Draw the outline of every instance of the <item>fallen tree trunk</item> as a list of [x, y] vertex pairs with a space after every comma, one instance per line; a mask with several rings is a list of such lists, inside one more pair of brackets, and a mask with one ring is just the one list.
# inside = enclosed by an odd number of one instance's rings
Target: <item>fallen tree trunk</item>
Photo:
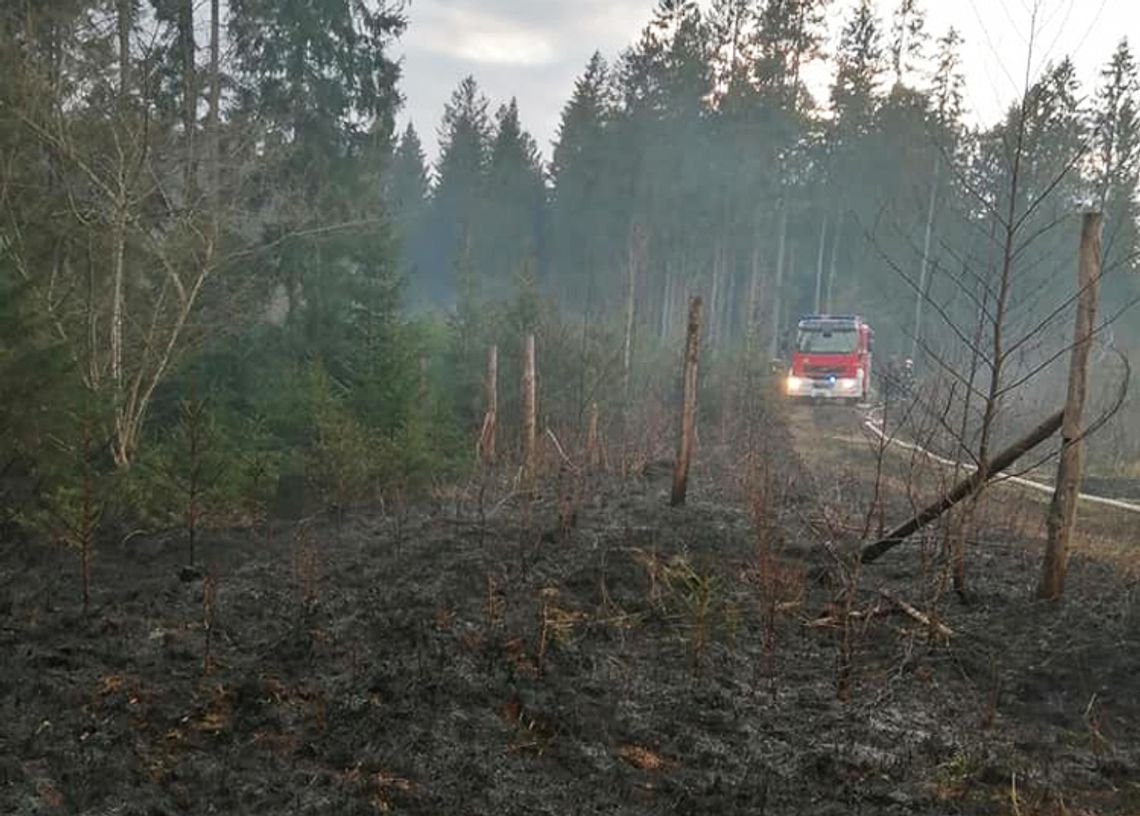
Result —
[[954, 486], [952, 490], [940, 499], [928, 506], [906, 522], [892, 530], [884, 537], [865, 547], [861, 554], [862, 564], [871, 563], [889, 550], [900, 544], [916, 532], [939, 518], [947, 511], [964, 499], [976, 494], [990, 480], [997, 477], [1021, 457], [1053, 435], [1062, 425], [1064, 411], [1058, 411], [1044, 421], [1023, 438], [1000, 452], [984, 467], [980, 468]]
[[953, 630], [940, 622], [932, 621], [930, 617], [915, 608], [893, 592], [883, 589], [880, 594], [895, 605], [907, 615], [925, 627], [932, 632], [936, 632], [946, 639], [951, 638], [954, 634]]

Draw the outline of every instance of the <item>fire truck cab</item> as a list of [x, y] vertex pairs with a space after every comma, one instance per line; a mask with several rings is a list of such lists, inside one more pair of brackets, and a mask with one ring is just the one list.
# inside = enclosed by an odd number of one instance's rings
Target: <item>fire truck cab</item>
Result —
[[805, 400], [831, 400], [853, 403], [868, 400], [870, 393], [873, 333], [867, 323], [857, 315], [806, 315], [798, 321], [791, 359], [791, 365], [785, 381], [785, 391], [788, 397]]

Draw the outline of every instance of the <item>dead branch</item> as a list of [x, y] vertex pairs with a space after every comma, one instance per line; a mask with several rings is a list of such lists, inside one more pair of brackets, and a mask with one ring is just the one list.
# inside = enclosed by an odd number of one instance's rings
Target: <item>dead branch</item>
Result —
[[938, 633], [944, 638], [949, 639], [955, 635], [954, 631], [942, 623], [934, 621], [901, 598], [894, 593], [886, 589], [881, 589], [880, 594], [896, 606], [907, 615], [928, 629]]
[[1060, 428], [1063, 420], [1063, 411], [1058, 411], [1049, 417], [1024, 437], [1000, 452], [990, 461], [957, 484], [947, 495], [928, 506], [905, 523], [897, 527], [884, 537], [864, 548], [860, 557], [862, 563], [870, 563], [900, 544], [916, 532], [942, 516], [945, 512], [966, 498], [976, 495], [985, 485], [1030, 451], [1050, 437]]

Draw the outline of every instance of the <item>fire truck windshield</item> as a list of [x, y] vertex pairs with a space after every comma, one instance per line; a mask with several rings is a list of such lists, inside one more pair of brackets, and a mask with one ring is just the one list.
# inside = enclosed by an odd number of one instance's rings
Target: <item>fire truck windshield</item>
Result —
[[858, 335], [854, 327], [821, 327], [801, 327], [798, 332], [797, 343], [797, 351], [804, 353], [827, 354], [851, 354], [857, 349]]

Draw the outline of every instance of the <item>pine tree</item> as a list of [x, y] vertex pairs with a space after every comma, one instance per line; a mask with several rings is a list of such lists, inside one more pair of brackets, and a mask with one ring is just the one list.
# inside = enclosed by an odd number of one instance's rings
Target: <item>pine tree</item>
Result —
[[550, 169], [552, 183], [550, 225], [553, 248], [552, 288], [562, 303], [585, 308], [586, 302], [600, 294], [596, 289], [603, 260], [612, 252], [615, 241], [614, 221], [619, 220], [619, 209], [615, 200], [612, 174], [607, 171], [612, 157], [608, 126], [611, 113], [608, 95], [609, 71], [600, 53], [595, 53], [576, 82], [572, 96], [563, 109]]
[[427, 229], [426, 216], [430, 193], [430, 182], [422, 143], [413, 125], [409, 123], [402, 135], [385, 176], [383, 196], [401, 249], [401, 272], [410, 285], [412, 299], [418, 303], [426, 298], [420, 273], [428, 259]]
[[436, 167], [437, 186], [432, 200], [431, 215], [432, 233], [437, 238], [428, 280], [434, 297], [442, 301], [450, 300], [456, 290], [456, 275], [473, 278], [464, 282], [466, 288], [474, 286], [477, 273], [474, 264], [479, 214], [487, 169], [491, 130], [487, 115], [488, 101], [480, 92], [474, 77], [469, 76], [462, 80], [446, 104], [439, 132], [440, 154]]
[[959, 121], [962, 112], [963, 90], [965, 81], [961, 71], [961, 58], [960, 49], [963, 41], [961, 36], [953, 26], [938, 41], [938, 48], [929, 95], [932, 101], [937, 122], [943, 124]]
[[385, 200], [400, 221], [409, 221], [419, 216], [429, 197], [430, 183], [425, 155], [420, 138], [413, 124], [409, 122], [397, 145], [392, 161], [385, 178]]
[[895, 75], [895, 83], [900, 85], [905, 84], [907, 75], [915, 69], [915, 64], [921, 59], [927, 37], [925, 30], [925, 15], [917, 0], [899, 0], [892, 23], [890, 50], [892, 68]]
[[322, 150], [347, 152], [378, 130], [383, 135], [390, 134], [400, 98], [397, 88], [399, 65], [388, 53], [392, 40], [402, 32], [406, 23], [400, 14], [382, 5], [377, 9], [363, 3], [345, 3], [340, 0], [298, 0], [284, 5], [273, 0], [231, 0], [230, 26], [239, 67], [248, 81], [240, 88], [264, 122], [271, 123], [286, 140], [305, 147], [306, 159], [316, 159]]
[[1106, 292], [1110, 299], [1121, 301], [1139, 288], [1130, 278], [1140, 269], [1140, 198], [1140, 111], [1138, 107], [1140, 83], [1136, 61], [1126, 38], [1118, 46], [1111, 59], [1101, 72], [1101, 84], [1097, 90], [1090, 125], [1093, 130], [1095, 147], [1093, 185], [1096, 204], [1106, 214], [1103, 241], [1103, 266], [1108, 271]]
[[789, 110], [801, 111], [811, 107], [810, 96], [803, 81], [803, 71], [807, 64], [819, 55], [825, 35], [825, 0], [764, 0], [759, 16], [755, 37], [755, 45], [757, 53], [756, 74], [758, 82], [768, 95], [778, 97]]
[[836, 80], [832, 90], [832, 104], [838, 126], [849, 133], [857, 133], [866, 129], [874, 112], [879, 81], [884, 67], [881, 30], [870, 0], [861, 0], [853, 15], [844, 26], [836, 59], [838, 64]]
[[392, 233], [381, 196], [385, 165], [391, 157], [395, 116], [401, 99], [397, 90], [399, 66], [389, 53], [391, 42], [403, 31], [404, 19], [387, 7], [327, 0], [299, 0], [286, 4], [265, 0], [231, 0], [230, 32], [235, 46], [238, 113], [263, 135], [266, 179], [270, 270], [289, 298], [286, 340], [292, 362], [315, 361], [336, 381], [346, 383], [367, 380], [371, 353], [398, 305], [398, 269]]
[[483, 204], [480, 215], [479, 257], [493, 296], [501, 296], [515, 289], [525, 266], [536, 267], [539, 259], [545, 192], [542, 165], [534, 139], [521, 127], [517, 102], [513, 99], [497, 111], [494, 137], [491, 145]]

